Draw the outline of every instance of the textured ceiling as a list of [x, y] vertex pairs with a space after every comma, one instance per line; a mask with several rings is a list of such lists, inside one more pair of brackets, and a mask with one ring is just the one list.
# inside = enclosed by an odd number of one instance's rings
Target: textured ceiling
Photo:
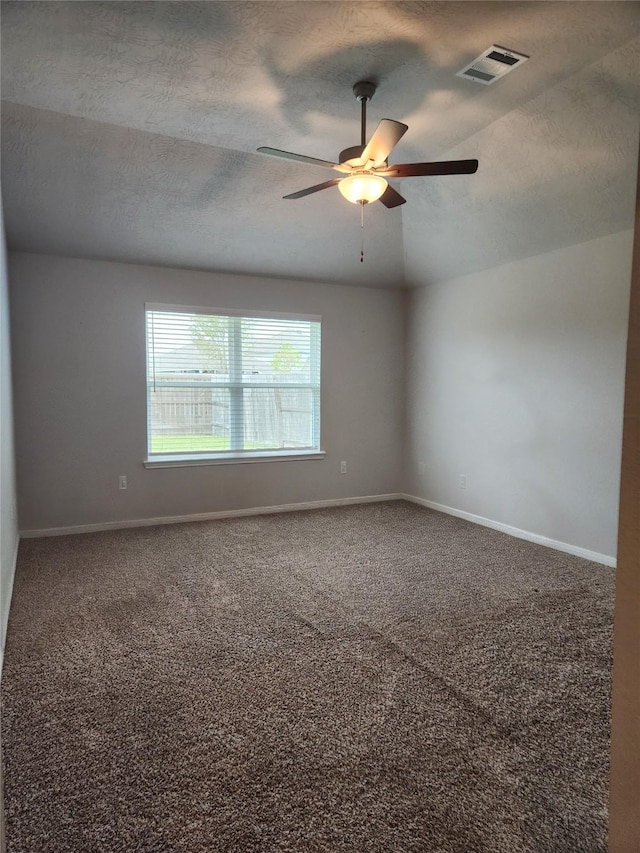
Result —
[[[380, 286], [424, 284], [618, 231], [633, 225], [633, 188], [638, 146], [639, 3], [198, 2], [2, 2], [2, 180], [9, 246], [22, 250]], [[280, 196], [332, 177], [323, 169], [264, 157], [254, 152], [262, 144], [330, 159], [359, 140], [359, 109], [350, 89], [358, 79], [374, 79], [380, 86], [369, 109], [369, 132], [383, 116], [407, 122], [410, 128], [391, 158], [396, 162], [477, 157], [481, 165], [476, 175], [409, 179], [395, 183], [409, 203], [390, 212], [378, 204], [365, 209], [365, 264], [359, 262], [361, 239], [359, 209], [343, 200], [335, 188], [297, 201], [283, 201]], [[530, 55], [532, 59], [489, 88], [455, 77], [454, 73], [493, 43]]]

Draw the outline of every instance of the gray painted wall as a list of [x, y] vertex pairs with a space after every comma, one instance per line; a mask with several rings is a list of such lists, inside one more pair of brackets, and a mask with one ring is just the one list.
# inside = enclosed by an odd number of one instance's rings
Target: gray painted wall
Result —
[[[403, 294], [393, 291], [256, 278], [18, 253], [10, 255], [15, 376], [16, 452], [21, 529], [26, 530], [190, 514], [395, 492], [401, 487], [404, 350], [403, 339]], [[146, 426], [144, 301], [188, 305], [322, 314], [322, 444], [327, 453], [325, 460], [288, 461], [145, 470]], [[118, 474], [128, 475], [128, 491], [118, 490]], [[340, 475], [340, 459], [348, 462], [348, 475]]]
[[15, 510], [16, 498], [14, 456], [9, 319], [9, 295], [2, 204], [0, 199], [0, 672], [1, 672], [14, 571], [18, 532]]
[[[139, 519], [404, 491], [431, 501], [607, 556], [615, 556], [626, 334], [632, 234], [624, 232], [405, 293], [234, 276], [15, 253], [11, 254], [19, 506], [23, 530]], [[327, 459], [169, 469], [145, 470], [145, 406], [143, 308], [145, 301], [318, 313], [323, 314], [323, 442]], [[129, 490], [119, 492], [116, 482], [120, 473], [128, 474]], [[349, 474], [339, 475], [339, 460], [347, 459]], [[467, 475], [467, 489], [459, 488], [459, 474]], [[406, 375], [403, 357], [406, 313]]]
[[[617, 518], [621, 448], [625, 355], [633, 234], [630, 230], [409, 292], [407, 350], [407, 490], [416, 496], [608, 556], [616, 555]], [[459, 474], [467, 475], [467, 489], [459, 487]]]

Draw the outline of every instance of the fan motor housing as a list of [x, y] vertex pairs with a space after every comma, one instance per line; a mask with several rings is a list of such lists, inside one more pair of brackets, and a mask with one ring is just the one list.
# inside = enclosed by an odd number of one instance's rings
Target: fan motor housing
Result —
[[[340, 152], [338, 159], [338, 162], [342, 165], [348, 165], [357, 167], [362, 165], [361, 160], [361, 156], [366, 146], [362, 145], [349, 147]], [[386, 160], [383, 164], [379, 164], [378, 169], [381, 166], [385, 167], [387, 165]]]
[[352, 160], [359, 160], [365, 147], [364, 145], [355, 146], [349, 147], [340, 152], [338, 162], [341, 164], [356, 165], [349, 162]]

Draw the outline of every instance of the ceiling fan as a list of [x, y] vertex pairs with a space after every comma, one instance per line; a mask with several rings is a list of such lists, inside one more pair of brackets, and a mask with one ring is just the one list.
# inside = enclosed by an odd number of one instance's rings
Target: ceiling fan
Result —
[[361, 103], [361, 144], [344, 149], [340, 154], [337, 163], [268, 147], [261, 147], [256, 150], [260, 153], [333, 169], [344, 175], [285, 196], [284, 199], [298, 199], [335, 185], [347, 200], [361, 205], [378, 200], [387, 208], [393, 208], [407, 202], [389, 183], [387, 179], [450, 174], [472, 174], [477, 171], [478, 163], [476, 159], [389, 165], [388, 156], [407, 130], [408, 126], [400, 122], [388, 119], [381, 120], [368, 143], [366, 143], [366, 105], [376, 91], [376, 84], [362, 80], [353, 86], [354, 97]]

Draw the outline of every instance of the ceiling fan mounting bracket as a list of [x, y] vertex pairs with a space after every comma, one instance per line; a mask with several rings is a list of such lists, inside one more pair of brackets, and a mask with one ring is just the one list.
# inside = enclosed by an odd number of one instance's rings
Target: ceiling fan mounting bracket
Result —
[[353, 86], [353, 91], [357, 100], [361, 102], [363, 101], [367, 102], [372, 98], [377, 88], [375, 83], [367, 81], [360, 81]]

